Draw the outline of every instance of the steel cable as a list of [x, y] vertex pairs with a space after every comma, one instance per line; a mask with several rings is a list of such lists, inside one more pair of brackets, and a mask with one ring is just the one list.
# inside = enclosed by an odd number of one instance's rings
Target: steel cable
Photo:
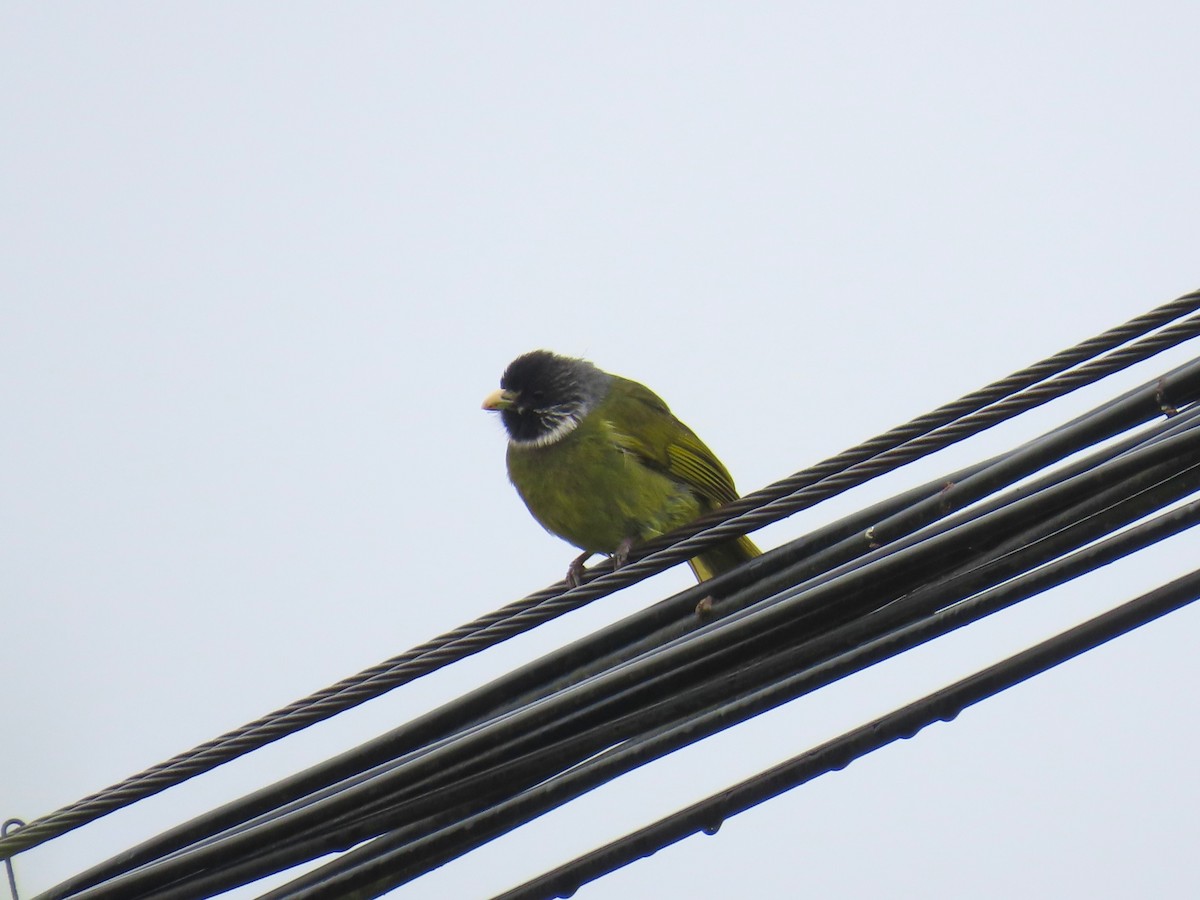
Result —
[[[1143, 359], [1200, 333], [1200, 319], [1188, 319], [1054, 381], [1052, 386], [1013, 394], [1200, 308], [1200, 292], [1193, 292], [943, 407], [727, 507], [718, 515], [678, 532], [673, 545], [660, 541], [646, 545], [639, 558], [617, 572], [599, 575], [591, 569], [588, 583], [568, 592], [560, 582], [289, 705], [32, 822], [27, 827], [0, 840], [0, 857], [5, 858], [180, 782], [484, 648], [694, 555], [695, 550], [762, 526], [880, 472], [899, 465]], [[928, 433], [964, 416], [972, 421], [934, 436]], [[1010, 401], [980, 415], [975, 413], [1007, 396]], [[884, 462], [867, 465], [873, 455], [883, 453]], [[906, 440], [918, 442], [902, 452]], [[856, 466], [853, 476], [842, 471]]]
[[[1109, 501], [1094, 489], [1093, 484], [1106, 484], [1116, 481], [1118, 472], [1124, 472], [1131, 485], [1147, 479], [1155, 483], [1162, 482], [1166, 476], [1155, 473], [1156, 466], [1167, 466], [1171, 491], [1187, 491], [1195, 488], [1195, 457], [1199, 434], [1181, 433], [1162, 441], [1147, 441], [1144, 449], [1135, 454], [1124, 454], [1100, 468], [1074, 477], [1071, 483], [1056, 487], [1053, 492], [1065, 496], [1069, 493], [1078, 498], [1077, 503], [1083, 504], [1061, 514], [1064, 521], [1072, 521], [1083, 516], [1089, 504], [1100, 507], [1098, 512], [1091, 514], [1093, 518], [1108, 507]], [[165, 863], [166, 867], [153, 865], [132, 880], [121, 879], [104, 887], [100, 897], [146, 896], [147, 892], [187, 871], [198, 872], [203, 869], [205, 854], [193, 854], [189, 862], [190, 869], [180, 869], [178, 864]], [[338, 808], [320, 804], [305, 811], [304, 816], [312, 821], [337, 823], [338, 810], [363, 809], [369, 795], [391, 807], [389, 815], [411, 822], [422, 815], [417, 811], [395, 806], [401, 798], [387, 792], [381, 783], [370, 786], [373, 793], [359, 797], [355, 791], [346, 791], [337, 799]], [[169, 889], [162, 893], [162, 897], [204, 896], [206, 892], [231, 886], [225, 879], [238, 870], [231, 862], [240, 855], [228, 841], [207, 847], [207, 857], [222, 863], [220, 870], [196, 883], [183, 884], [177, 889]], [[759, 616], [756, 632], [777, 641], [788, 629], [795, 630], [798, 610], [773, 609]], [[247, 848], [252, 859], [250, 870], [268, 863], [272, 852], [267, 849], [276, 845], [264, 830], [242, 836], [240, 840]], [[1032, 516], [1021, 508], [1002, 510], [990, 516], [997, 523], [1004, 521], [1019, 524], [1023, 521], [1036, 520], [1038, 528], [1053, 533], [1061, 529], [1060, 524], [1041, 515]], [[462, 745], [458, 753], [460, 759], [480, 760], [495, 749], [499, 738], [481, 734], [475, 742], [479, 745], [479, 751], [470, 745]], [[643, 692], [660, 695], [672, 693], [648, 682], [650, 670], [630, 671], [617, 675], [620, 680], [636, 683]], [[425, 770], [445, 774], [452, 761], [435, 753], [421, 763]], [[695, 658], [697, 654], [711, 664], [716, 656], [714, 647], [698, 646], [701, 642], [694, 642], [688, 653]], [[295, 830], [285, 815], [270, 824], [274, 832], [281, 835]], [[1045, 511], [1047, 502], [1024, 497], [1018, 504], [1023, 507]], [[998, 533], [991, 522], [969, 522], [964, 525], [975, 530], [987, 528], [992, 535]], [[893, 569], [913, 568], [898, 557], [885, 561]], [[747, 645], [743, 642], [732, 649], [745, 666]], [[919, 552], [926, 556], [936, 556], [943, 552], [938, 546], [921, 547]], [[969, 545], [979, 542], [979, 538], [971, 534], [956, 538], [958, 544]], [[1192, 471], [1191, 481], [1180, 481], [1174, 473], [1183, 466], [1183, 472]], [[669, 654], [669, 647], [656, 655], [655, 665], [663, 665]], [[1123, 496], [1127, 490], [1114, 483], [1108, 490], [1115, 496]], [[425, 802], [436, 808], [448, 804], [433, 797]], [[862, 593], [862, 589], [842, 587], [841, 595]], [[497, 760], [495, 764], [513, 770], [513, 760]], [[526, 744], [541, 745], [544, 735], [536, 735]], [[1089, 534], [1075, 539], [1071, 547], [1091, 538]], [[433, 784], [425, 781], [419, 792], [427, 792]], [[1082, 520], [1071, 527], [1080, 531], [1087, 520]], [[320, 845], [321, 852], [328, 852], [332, 847], [327, 843]], [[1003, 554], [1003, 547], [990, 542], [997, 553]], [[542, 712], [555, 721], [560, 721], [559, 715]], [[1115, 526], [1114, 522], [1104, 522], [1102, 527], [1110, 529]], [[552, 749], [544, 748], [536, 752], [546, 755]], [[396, 776], [394, 771], [385, 779], [394, 781]], [[804, 601], [811, 607], [815, 596]], [[863, 582], [879, 585], [877, 576], [872, 582]], [[1151, 459], [1159, 459], [1165, 462], [1152, 463]], [[1022, 543], [1027, 543], [1033, 538], [1023, 538]], [[538, 711], [528, 711], [534, 716]], [[953, 559], [961, 559], [957, 553]], [[291, 859], [291, 865], [299, 860]], [[507, 724], [512, 727], [514, 719]], [[1185, 452], [1184, 447], [1193, 448]]]

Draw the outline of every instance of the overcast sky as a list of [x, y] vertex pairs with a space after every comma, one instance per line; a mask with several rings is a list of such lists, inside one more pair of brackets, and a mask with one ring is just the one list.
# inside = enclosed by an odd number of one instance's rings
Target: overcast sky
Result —
[[[0, 682], [0, 817], [34, 818], [559, 579], [575, 550], [540, 530], [505, 480], [503, 429], [478, 407], [511, 357], [538, 346], [582, 356], [654, 387], [752, 490], [1200, 285], [1200, 6], [1193, 3], [1041, 3], [5, 3], [0, 8], [2, 103], [0, 234]], [[583, 889], [578, 897], [1189, 897], [1194, 880], [1199, 610], [1189, 608], [939, 725]], [[486, 897], [1194, 567], [1198, 537], [1188, 534], [990, 622], [673, 756], [434, 873], [399, 893], [415, 898]], [[342, 750], [690, 582], [683, 567], [171, 792], [17, 857], [25, 896], [196, 813]], [[1197, 352], [1190, 347], [889, 479], [759, 533], [770, 547], [868, 502], [1024, 440]]]

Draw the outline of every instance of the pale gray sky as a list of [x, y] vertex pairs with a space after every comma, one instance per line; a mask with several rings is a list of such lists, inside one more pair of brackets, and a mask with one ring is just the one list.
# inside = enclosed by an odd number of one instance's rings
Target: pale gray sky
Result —
[[[575, 551], [533, 524], [504, 478], [502, 429], [477, 408], [513, 355], [543, 345], [652, 385], [752, 490], [1199, 285], [1196, 212], [1200, 207], [1200, 6], [1188, 2], [949, 3], [6, 3], [0, 10], [3, 133], [0, 491], [0, 681], [0, 815], [33, 818], [558, 579]], [[1192, 881], [1198, 716], [1191, 700], [1200, 610], [1186, 610], [943, 724], [582, 890], [580, 898], [779, 896], [960, 898], [1181, 896]], [[615, 784], [413, 884], [404, 897], [485, 897], [1159, 583], [1195, 564], [1197, 537], [1187, 535], [998, 620], [755, 721]], [[204, 809], [330, 755], [689, 582], [687, 569], [672, 572], [298, 737], [17, 858], [26, 895]], [[1167, 367], [1165, 360], [760, 534], [769, 547], [866, 502], [1023, 439]]]

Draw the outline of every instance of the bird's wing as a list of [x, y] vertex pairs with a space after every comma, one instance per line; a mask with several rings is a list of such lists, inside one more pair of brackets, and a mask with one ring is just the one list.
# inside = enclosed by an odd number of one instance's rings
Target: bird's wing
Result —
[[614, 441], [624, 450], [634, 455], [646, 466], [661, 471], [686, 484], [715, 507], [738, 499], [731, 475], [707, 446], [684, 424], [677, 419], [659, 397], [641, 384], [615, 376], [604, 411]]

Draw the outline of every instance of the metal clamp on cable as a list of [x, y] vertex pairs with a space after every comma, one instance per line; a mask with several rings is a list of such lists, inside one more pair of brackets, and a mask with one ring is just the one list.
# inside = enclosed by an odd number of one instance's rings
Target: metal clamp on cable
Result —
[[[11, 857], [5, 857], [4, 862], [7, 875], [8, 884], [12, 900], [19, 900], [19, 896], [18, 892], [13, 864]], [[13, 831], [25, 826], [26, 824], [23, 820], [16, 818], [10, 818], [4, 822], [0, 829], [0, 837], [6, 837]]]

